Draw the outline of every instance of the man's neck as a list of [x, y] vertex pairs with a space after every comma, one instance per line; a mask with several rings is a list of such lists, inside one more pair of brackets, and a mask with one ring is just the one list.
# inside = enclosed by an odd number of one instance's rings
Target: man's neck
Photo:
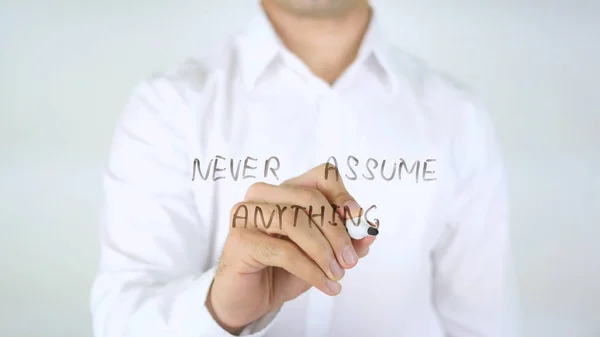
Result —
[[262, 5], [268, 17], [280, 38], [287, 48], [301, 59], [315, 75], [332, 85], [355, 59], [357, 55], [363, 38], [368, 27], [371, 16], [371, 9], [367, 2], [351, 10], [343, 16], [334, 18], [315, 18], [296, 15], [280, 7], [273, 1], [263, 1]]

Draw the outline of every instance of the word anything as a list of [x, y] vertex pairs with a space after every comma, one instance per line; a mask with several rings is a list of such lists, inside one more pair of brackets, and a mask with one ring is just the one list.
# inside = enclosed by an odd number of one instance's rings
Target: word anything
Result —
[[[273, 224], [275, 213], [277, 213], [278, 223], [279, 230], [283, 228], [283, 214], [289, 209], [294, 209], [293, 227], [297, 226], [299, 213], [302, 213], [308, 216], [308, 224], [310, 228], [314, 224], [323, 227], [325, 222], [325, 206], [320, 206], [320, 213], [314, 213], [313, 206], [305, 207], [297, 205], [292, 205], [288, 208], [288, 206], [275, 205], [277, 210], [272, 210], [267, 224], [262, 208], [256, 204], [253, 213], [253, 222], [256, 229], [259, 225], [258, 217], [260, 217], [262, 225], [265, 229], [269, 229]], [[359, 226], [362, 219], [379, 227], [379, 219], [374, 218], [372, 219], [369, 218], [369, 212], [377, 207], [373, 205], [363, 213], [362, 207], [356, 215], [356, 217], [352, 215], [350, 209], [346, 206], [343, 211], [343, 219], [351, 219], [354, 226]], [[249, 217], [249, 211], [248, 206], [241, 204], [236, 209], [232, 218], [232, 227], [235, 228], [239, 225], [237, 221], [243, 221], [243, 227], [247, 229]], [[331, 219], [326, 222], [333, 227], [339, 225], [335, 220], [337, 211], [340, 207], [336, 205], [332, 204], [333, 210], [331, 214]], [[320, 225], [315, 220], [315, 218], [320, 218]]]

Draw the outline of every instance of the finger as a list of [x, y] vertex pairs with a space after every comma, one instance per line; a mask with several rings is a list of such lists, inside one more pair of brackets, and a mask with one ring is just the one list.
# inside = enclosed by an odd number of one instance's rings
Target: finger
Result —
[[246, 196], [247, 200], [258, 200], [272, 204], [278, 204], [282, 203], [299, 205], [306, 208], [307, 215], [314, 223], [319, 225], [319, 228], [323, 235], [329, 243], [339, 264], [346, 268], [352, 268], [358, 263], [358, 256], [347, 232], [341, 217], [330, 204], [328, 199], [317, 189], [309, 187], [292, 185], [294, 182], [292, 181], [288, 184], [284, 184], [277, 186], [263, 183], [255, 184], [250, 187]]
[[279, 306], [298, 297], [300, 295], [304, 293], [308, 290], [313, 286], [304, 280], [282, 268], [274, 268], [273, 273], [273, 277], [278, 283], [285, 284], [285, 291], [280, 292], [275, 295], [273, 301], [275, 303], [275, 306]]
[[[281, 204], [272, 204], [243, 202], [235, 205], [234, 207], [232, 219], [232, 227], [238, 227], [242, 225], [246, 228], [250, 227], [271, 235], [282, 235], [287, 237], [303, 250], [307, 256], [317, 263], [326, 274], [333, 280], [340, 280], [344, 275], [344, 270], [338, 262], [330, 243], [315, 223], [309, 220], [308, 216], [300, 205]], [[242, 216], [245, 221], [239, 221]]]
[[[350, 194], [346, 188], [340, 175], [338, 168], [327, 162], [316, 167], [297, 177], [287, 180], [283, 184], [299, 185], [317, 188], [334, 206], [337, 212], [344, 222], [354, 219], [354, 223], [357, 223], [357, 219], [365, 216], [370, 209], [363, 209]], [[366, 256], [369, 246], [375, 242], [375, 237], [358, 240], [351, 239], [352, 245], [356, 254], [359, 258]], [[351, 254], [347, 250], [347, 254]]]
[[376, 239], [376, 237], [374, 236], [369, 236], [359, 240], [352, 240], [353, 242], [354, 247], [359, 258], [363, 258], [364, 257], [368, 254], [370, 246], [371, 246]]
[[242, 241], [247, 243], [246, 248], [251, 257], [261, 264], [268, 266], [272, 266], [282, 268], [329, 295], [333, 296], [338, 294], [341, 290], [341, 285], [337, 282], [329, 279], [317, 264], [303, 253], [301, 249], [296, 245], [289, 241], [274, 238], [265, 234], [256, 234], [252, 232], [247, 232], [247, 239]]
[[[358, 218], [364, 215], [365, 212], [351, 195], [345, 186], [339, 172], [338, 168], [331, 164], [326, 163], [316, 167], [297, 177], [285, 181], [282, 185], [293, 185], [310, 187], [315, 188], [320, 191], [333, 206], [341, 218], [340, 222], [344, 221], [350, 218]], [[356, 245], [348, 237], [348, 240], [341, 240], [344, 246], [342, 249], [342, 258], [345, 262], [345, 267], [353, 267], [362, 253], [356, 251]], [[348, 236], [345, 232], [345, 226], [340, 226], [337, 228], [331, 229], [333, 237], [338, 237], [343, 234]], [[363, 249], [361, 244], [358, 248]]]

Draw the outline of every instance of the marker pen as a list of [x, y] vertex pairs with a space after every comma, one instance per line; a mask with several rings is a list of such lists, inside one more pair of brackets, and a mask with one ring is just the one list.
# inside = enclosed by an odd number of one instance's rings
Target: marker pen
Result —
[[348, 219], [345, 222], [345, 226], [351, 238], [358, 240], [362, 239], [369, 236], [377, 236], [379, 232], [378, 229], [370, 225], [368, 221], [363, 218], [365, 217], [358, 217], [360, 218]]

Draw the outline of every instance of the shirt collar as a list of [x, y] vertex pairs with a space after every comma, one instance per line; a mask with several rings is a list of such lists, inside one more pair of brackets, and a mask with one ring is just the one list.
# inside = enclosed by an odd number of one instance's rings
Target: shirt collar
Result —
[[[238, 41], [239, 51], [241, 58], [242, 75], [245, 86], [250, 90], [254, 88], [260, 77], [267, 68], [280, 54], [286, 48], [278, 36], [263, 9], [261, 8], [259, 13], [255, 16], [240, 37]], [[394, 65], [391, 59], [389, 46], [386, 42], [380, 25], [374, 12], [373, 13], [367, 31], [364, 37], [357, 57], [356, 62], [363, 62], [367, 60], [375, 60], [378, 66], [383, 71], [385, 80], [390, 89], [395, 91], [398, 86]]]

